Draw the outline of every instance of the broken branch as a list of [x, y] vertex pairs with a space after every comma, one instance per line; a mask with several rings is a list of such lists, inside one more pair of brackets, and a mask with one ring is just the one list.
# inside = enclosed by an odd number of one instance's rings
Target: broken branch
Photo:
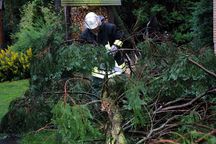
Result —
[[214, 72], [210, 71], [200, 64], [196, 62], [190, 58], [188, 58], [188, 60], [197, 66], [210, 75], [216, 78], [216, 74]]

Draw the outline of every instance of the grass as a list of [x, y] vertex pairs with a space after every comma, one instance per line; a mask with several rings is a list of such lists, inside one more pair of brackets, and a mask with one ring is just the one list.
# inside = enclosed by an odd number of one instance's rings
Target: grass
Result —
[[[20, 81], [4, 82], [0, 83], [0, 120], [8, 110], [8, 105], [9, 107], [10, 102], [18, 97], [22, 96], [29, 86], [29, 80], [18, 80]], [[21, 143], [24, 144], [55, 144], [55, 131], [43, 131], [36, 133], [32, 132], [30, 133], [24, 134], [21, 140]], [[0, 134], [0, 139], [6, 135], [4, 134]]]
[[29, 84], [29, 80], [18, 80], [20, 81], [4, 82], [0, 83], [0, 100], [1, 98], [0, 103], [0, 119], [2, 118], [7, 111], [8, 109], [8, 105], [9, 107], [10, 102], [18, 97], [23, 95], [24, 93], [28, 88]]

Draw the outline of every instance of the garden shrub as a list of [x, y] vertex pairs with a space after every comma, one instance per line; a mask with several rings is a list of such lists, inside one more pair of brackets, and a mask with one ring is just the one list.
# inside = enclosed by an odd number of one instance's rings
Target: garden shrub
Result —
[[[154, 28], [152, 27], [156, 26], [158, 31], [162, 33], [168, 32], [172, 36], [172, 40], [177, 44], [180, 45], [185, 44], [192, 41], [193, 37], [192, 28], [194, 24], [194, 21], [191, 21], [192, 17], [193, 17], [192, 13], [194, 8], [196, 7], [196, 3], [200, 1], [190, 0], [175, 0], [173, 1], [169, 0], [159, 1], [161, 0], [156, 0], [152, 1], [148, 0], [144, 1], [145, 0], [123, 0], [123, 5], [121, 8], [120, 15], [126, 23], [130, 30], [135, 34], [140, 35], [140, 28], [144, 28], [147, 24], [151, 17], [155, 16], [157, 20], [157, 22], [149, 26], [149, 28]], [[200, 10], [204, 8], [199, 7], [198, 11], [202, 11]], [[132, 1], [135, 4], [131, 5]], [[205, 3], [211, 3], [209, 1]], [[130, 11], [126, 10], [130, 8]], [[208, 20], [204, 22], [208, 23]], [[125, 11], [124, 14], [122, 11]], [[130, 19], [133, 18], [133, 20]]]
[[52, 79], [53, 73], [59, 68], [55, 66], [56, 60], [54, 55], [59, 47], [60, 48], [64, 41], [64, 26], [62, 17], [61, 13], [56, 14], [52, 9], [50, 5], [45, 7], [43, 4], [40, 4], [41, 1], [35, 0], [23, 6], [22, 12], [21, 21], [18, 28], [19, 30], [11, 37], [15, 40], [10, 50], [18, 51], [24, 53], [30, 46], [32, 49], [32, 55], [30, 67], [30, 85], [29, 92], [27, 92], [23, 98], [17, 99], [12, 102], [9, 107], [8, 112], [1, 120], [0, 132], [11, 133], [20, 133], [28, 131], [35, 130], [46, 124], [50, 121], [51, 117], [51, 110], [53, 106], [57, 101], [56, 99], [59, 99], [59, 95], [52, 93], [48, 93], [45, 97], [42, 93], [43, 91], [50, 92], [50, 87], [56, 88], [60, 84]]
[[64, 40], [64, 26], [61, 13], [56, 14], [52, 9], [53, 8], [49, 5], [47, 6], [43, 6], [43, 2], [41, 1], [35, 0], [30, 3], [28, 3], [23, 7], [19, 26], [19, 30], [12, 36], [14, 43], [11, 48], [16, 51], [25, 51], [27, 47], [28, 48], [31, 47], [34, 54], [37, 52], [42, 51], [46, 48], [48, 49], [48, 46], [50, 42], [54, 42], [56, 47], [58, 47], [60, 42], [61, 44]]
[[30, 62], [32, 55], [32, 49], [30, 48], [24, 53], [14, 52], [16, 51], [11, 50], [11, 48], [8, 48], [8, 49], [0, 51], [0, 81], [12, 80], [17, 79], [28, 78], [29, 76], [29, 72]]

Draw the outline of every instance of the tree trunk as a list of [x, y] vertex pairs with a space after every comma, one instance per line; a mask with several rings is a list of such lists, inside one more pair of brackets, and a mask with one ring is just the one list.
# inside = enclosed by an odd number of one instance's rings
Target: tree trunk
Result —
[[214, 48], [214, 53], [216, 56], [216, 1], [214, 0], [213, 1], [213, 34]]
[[7, 13], [8, 11], [9, 13], [9, 17], [8, 28], [10, 32], [12, 32], [14, 28], [14, 10], [13, 12], [14, 8], [12, 0], [9, 0], [8, 5]]
[[56, 12], [60, 12], [61, 8], [61, 0], [54, 0], [55, 8]]
[[65, 40], [67, 41], [71, 39], [70, 34], [70, 13], [71, 7], [67, 6], [65, 6], [64, 9], [65, 20], [66, 28], [66, 33]]
[[111, 123], [107, 132], [107, 135], [106, 144], [125, 144], [127, 143], [123, 131], [121, 127], [122, 119], [121, 113], [120, 113], [118, 105], [115, 104], [115, 100], [111, 97], [112, 94], [110, 93], [114, 93], [113, 91], [109, 89], [110, 87], [108, 80], [105, 79], [105, 83], [104, 87], [102, 91], [102, 100], [101, 109], [102, 111], [106, 111], [108, 115], [109, 119], [109, 120]]
[[4, 32], [3, 25], [3, 11], [1, 8], [0, 13], [0, 49], [3, 49], [4, 39], [4, 33], [3, 30]]

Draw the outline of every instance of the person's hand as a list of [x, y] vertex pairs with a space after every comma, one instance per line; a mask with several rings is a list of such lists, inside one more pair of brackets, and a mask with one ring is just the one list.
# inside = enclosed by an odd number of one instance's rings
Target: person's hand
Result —
[[112, 44], [110, 51], [111, 54], [115, 55], [115, 53], [116, 53], [118, 49], [117, 46], [113, 45]]

